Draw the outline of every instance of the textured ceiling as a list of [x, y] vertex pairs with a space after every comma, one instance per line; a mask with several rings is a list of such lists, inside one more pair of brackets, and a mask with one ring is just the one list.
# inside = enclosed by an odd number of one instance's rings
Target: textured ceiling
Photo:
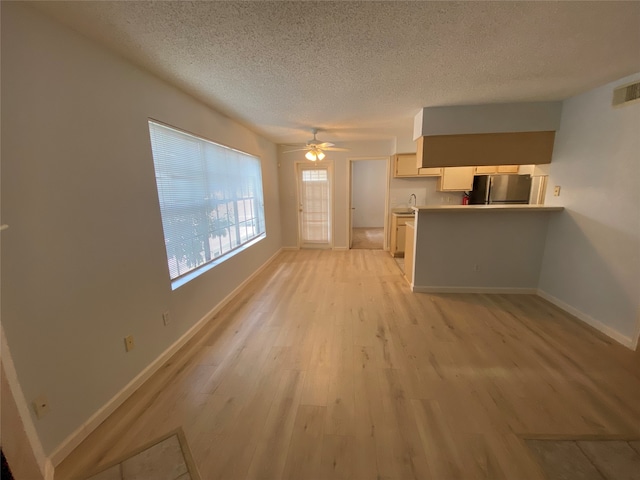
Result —
[[393, 137], [400, 132], [411, 135], [414, 115], [424, 106], [433, 106], [562, 99], [640, 70], [640, 2], [198, 2], [176, 1], [62, 2], [36, 2], [35, 6], [86, 36], [92, 38], [258, 132], [278, 143], [307, 141], [311, 127], [319, 127], [321, 140], [340, 141]]

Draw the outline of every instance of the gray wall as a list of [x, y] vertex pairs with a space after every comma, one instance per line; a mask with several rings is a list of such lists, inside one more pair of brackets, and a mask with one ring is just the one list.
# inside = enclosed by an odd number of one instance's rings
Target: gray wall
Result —
[[[278, 251], [281, 245], [276, 146], [174, 88], [37, 13], [26, 5], [2, 2], [2, 222], [11, 225], [2, 238], [2, 320], [26, 401], [45, 394], [50, 404], [50, 414], [34, 422], [47, 455], [226, 296]], [[173, 292], [170, 286], [147, 124], [148, 116], [262, 158], [268, 238]], [[133, 334], [136, 348], [125, 354], [123, 336]], [[173, 321], [165, 328], [161, 314], [169, 309]]]
[[[561, 126], [556, 138], [547, 191], [546, 205], [565, 205], [566, 211], [553, 218], [549, 227], [540, 280], [540, 289], [585, 320], [618, 334], [632, 343], [637, 338], [640, 313], [640, 103], [620, 108], [611, 108], [612, 91], [617, 86], [640, 80], [639, 73], [566, 100], [563, 105]], [[561, 185], [561, 196], [552, 196], [554, 185]]]
[[558, 212], [516, 212], [502, 211], [438, 212], [420, 211], [417, 220], [414, 284], [418, 291], [436, 290], [461, 291], [468, 289], [475, 291], [490, 291], [494, 289], [514, 290], [523, 289], [535, 291], [537, 287], [549, 218]]

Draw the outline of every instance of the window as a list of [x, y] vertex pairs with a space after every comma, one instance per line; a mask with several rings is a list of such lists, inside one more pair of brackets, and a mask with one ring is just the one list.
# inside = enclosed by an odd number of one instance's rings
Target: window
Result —
[[256, 240], [265, 236], [265, 227], [260, 159], [253, 156], [174, 129], [149, 120], [150, 134], [169, 270], [171, 280], [186, 278], [186, 282], [194, 276], [193, 272], [205, 265], [214, 265]]

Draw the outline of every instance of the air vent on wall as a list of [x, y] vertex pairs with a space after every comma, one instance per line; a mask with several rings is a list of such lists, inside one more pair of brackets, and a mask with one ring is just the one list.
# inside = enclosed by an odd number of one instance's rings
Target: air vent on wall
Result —
[[612, 104], [614, 107], [618, 107], [627, 105], [638, 102], [640, 99], [640, 81], [635, 83], [619, 87], [614, 90], [613, 96], [613, 100]]

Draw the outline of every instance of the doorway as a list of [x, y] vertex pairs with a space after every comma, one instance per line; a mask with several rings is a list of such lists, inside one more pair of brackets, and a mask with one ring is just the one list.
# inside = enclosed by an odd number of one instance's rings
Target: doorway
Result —
[[333, 240], [332, 224], [333, 218], [332, 165], [328, 163], [319, 164], [315, 163], [296, 163], [296, 169], [298, 201], [298, 243], [300, 248], [331, 248]]
[[349, 215], [349, 249], [387, 249], [386, 236], [388, 209], [388, 184], [389, 166], [388, 157], [378, 158], [349, 159], [349, 179], [348, 183]]

